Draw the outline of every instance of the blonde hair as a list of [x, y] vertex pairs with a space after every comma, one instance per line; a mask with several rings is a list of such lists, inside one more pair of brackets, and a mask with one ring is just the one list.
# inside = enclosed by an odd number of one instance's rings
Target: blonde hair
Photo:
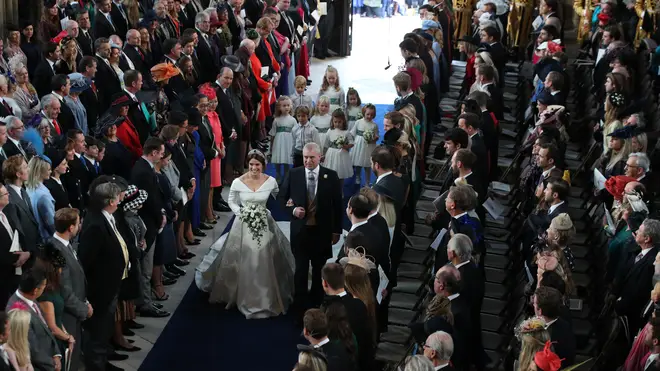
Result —
[[519, 325], [522, 327], [528, 325], [533, 321], [538, 321], [539, 323], [534, 327], [523, 330], [519, 337], [521, 344], [521, 349], [518, 360], [518, 370], [527, 370], [536, 353], [544, 348], [545, 343], [550, 340], [550, 336], [548, 332], [545, 328], [545, 322], [536, 318], [531, 318], [524, 321]]
[[[321, 103], [327, 104], [329, 108], [330, 104], [330, 99], [328, 96], [322, 95], [318, 98], [316, 106], [314, 108], [313, 115], [320, 115], [319, 107]], [[332, 112], [328, 112], [327, 114], [332, 114]]]
[[46, 161], [38, 156], [34, 156], [28, 163], [28, 179], [26, 183], [26, 188], [31, 189], [36, 189], [43, 182], [44, 174], [52, 166]]
[[623, 161], [627, 160], [629, 154], [631, 153], [632, 149], [631, 139], [618, 139], [623, 141], [623, 147], [618, 151], [614, 151], [608, 147], [608, 152], [611, 152], [611, 155], [609, 161], [606, 166], [606, 169], [609, 170], [613, 168], [619, 161]]
[[20, 367], [25, 367], [31, 363], [30, 356], [30, 351], [28, 337], [31, 315], [27, 310], [19, 309], [13, 309], [8, 312], [8, 320], [10, 328], [10, 335], [7, 344], [11, 349], [15, 351], [17, 362]]
[[396, 211], [393, 202], [383, 195], [379, 195], [378, 212], [386, 221], [389, 228], [394, 227], [396, 223]]
[[[648, 138], [646, 133], [642, 133], [633, 137], [637, 140], [637, 141], [640, 147], [641, 148], [638, 148], [637, 152], [641, 152], [646, 153], [648, 145]], [[632, 140], [631, 142], [631, 147], [632, 145]]]
[[328, 83], [327, 77], [328, 73], [335, 73], [337, 76], [337, 80], [335, 88], [336, 91], [340, 91], [341, 89], [340, 85], [340, 81], [338, 72], [336, 68], [330, 65], [328, 65], [324, 74], [322, 84], [320, 91], [321, 92], [323, 92], [327, 90], [330, 86], [329, 81]]
[[481, 51], [483, 52], [477, 52], [476, 54], [477, 58], [480, 58], [483, 64], [489, 65], [489, 66], [493, 67], [494, 71], [494, 79], [496, 84], [499, 83], [499, 73], [495, 65], [490, 53], [485, 51]]
[[307, 86], [307, 80], [304, 76], [300, 75], [299, 75], [295, 77], [294, 82], [294, 87], [300, 86], [301, 85], [305, 87]]
[[298, 357], [298, 362], [300, 365], [304, 365], [310, 368], [315, 371], [327, 371], [327, 365], [325, 361], [311, 352], [301, 351]]

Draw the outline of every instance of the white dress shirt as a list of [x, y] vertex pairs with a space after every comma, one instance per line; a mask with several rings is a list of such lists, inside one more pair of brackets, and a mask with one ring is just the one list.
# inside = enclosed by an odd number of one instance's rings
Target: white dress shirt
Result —
[[351, 228], [349, 232], [354, 230], [360, 226], [368, 223], [368, 219], [366, 220], [352, 224]]
[[390, 171], [385, 173], [384, 173], [378, 176], [376, 180], [376, 184], [382, 179], [387, 176], [392, 174], [394, 172]]
[[558, 203], [550, 206], [548, 212], [548, 214], [552, 214], [552, 213], [556, 208], [565, 203], [565, 201], [562, 201]]
[[17, 186], [13, 184], [9, 184], [7, 185], [11, 188], [18, 194], [19, 198], [23, 199], [22, 198], [22, 187]]

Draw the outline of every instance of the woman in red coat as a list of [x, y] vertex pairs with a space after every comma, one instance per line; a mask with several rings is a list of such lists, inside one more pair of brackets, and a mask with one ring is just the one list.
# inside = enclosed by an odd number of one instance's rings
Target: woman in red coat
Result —
[[[273, 71], [268, 71], [268, 77], [273, 75], [272, 82], [267, 81], [262, 78], [265, 74], [263, 70], [262, 64], [256, 52], [250, 56], [250, 60], [253, 74], [256, 80], [262, 99], [261, 105], [257, 117], [261, 130], [261, 139], [265, 138], [265, 118], [272, 115], [271, 106], [275, 102], [276, 98], [272, 83], [276, 83], [279, 76], [280, 66], [275, 58], [268, 42], [264, 42]], [[272, 22], [267, 18], [262, 18], [257, 23], [257, 28], [259, 31], [252, 29], [246, 31], [246, 36], [255, 43], [255, 50], [260, 47], [262, 40], [260, 33], [268, 31], [269, 34], [272, 27]]]
[[144, 154], [137, 130], [128, 116], [129, 106], [137, 103], [129, 98], [127, 94], [123, 93], [118, 93], [113, 100], [110, 110], [112, 110], [117, 116], [125, 118], [123, 122], [117, 126], [117, 131], [116, 135], [121, 143], [131, 152], [134, 162]]

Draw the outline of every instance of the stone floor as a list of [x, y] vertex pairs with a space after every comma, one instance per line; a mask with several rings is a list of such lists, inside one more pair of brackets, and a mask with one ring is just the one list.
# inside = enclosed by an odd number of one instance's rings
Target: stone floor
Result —
[[[403, 17], [398, 16], [390, 19], [354, 18], [352, 55], [344, 58], [329, 58], [325, 60], [312, 59], [311, 71], [312, 84], [308, 89], [315, 97], [318, 92], [324, 71], [329, 64], [337, 68], [339, 72], [341, 85], [345, 91], [350, 87], [357, 88], [363, 103], [392, 104], [396, 96], [391, 79], [398, 71], [403, 62], [398, 45], [404, 34], [419, 26], [419, 18], [412, 16]], [[200, 245], [191, 248], [191, 252], [197, 254], [186, 268], [187, 274], [174, 285], [166, 287], [170, 298], [162, 303], [165, 309], [173, 313], [181, 301], [194, 278], [195, 267], [200, 263], [209, 246], [218, 239], [231, 217], [231, 213], [222, 213], [215, 228], [207, 232]], [[114, 364], [128, 371], [137, 371], [167, 323], [168, 318], [160, 319], [138, 317], [137, 321], [145, 325], [144, 329], [136, 330], [136, 336], [131, 337], [142, 351], [130, 353], [128, 360]], [[224, 196], [227, 200], [228, 188], [225, 188]], [[389, 60], [391, 68], [385, 70]]]

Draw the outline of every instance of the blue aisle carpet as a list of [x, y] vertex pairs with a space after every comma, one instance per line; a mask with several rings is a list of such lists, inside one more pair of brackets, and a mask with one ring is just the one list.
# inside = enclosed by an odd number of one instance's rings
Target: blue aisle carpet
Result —
[[[207, 294], [199, 290], [193, 282], [174, 313], [139, 369], [141, 371], [184, 370], [271, 371], [287, 371], [292, 369], [297, 359], [296, 345], [306, 343], [301, 334], [301, 328], [296, 326], [291, 315], [259, 320], [247, 320], [237, 309], [225, 310], [223, 305], [209, 304]], [[344, 192], [344, 207], [350, 196], [357, 192], [361, 185], [355, 184], [355, 178], [345, 179]], [[268, 205], [275, 220], [284, 221], [289, 217], [272, 198]], [[383, 115], [392, 109], [392, 105], [376, 105], [377, 115], [375, 120], [378, 124], [382, 140], [383, 132]], [[275, 172], [273, 166], [269, 165], [266, 172], [274, 177]], [[344, 229], [351, 228], [348, 219], [344, 218]], [[230, 224], [225, 229], [225, 233], [230, 229]], [[195, 274], [191, 268], [188, 274]], [[375, 175], [370, 178], [375, 182]], [[206, 253], [202, 250], [198, 253]]]

